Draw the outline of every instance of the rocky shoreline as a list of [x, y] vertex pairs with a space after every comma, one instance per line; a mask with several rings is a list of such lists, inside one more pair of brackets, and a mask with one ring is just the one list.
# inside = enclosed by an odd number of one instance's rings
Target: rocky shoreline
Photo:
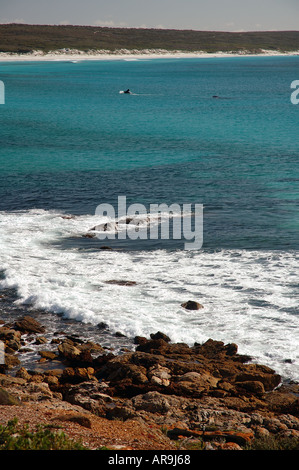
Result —
[[[110, 449], [138, 450], [167, 449], [243, 450], [249, 448], [256, 439], [271, 436], [296, 439], [299, 444], [299, 383], [283, 384], [280, 376], [272, 369], [264, 365], [252, 363], [250, 357], [238, 354], [238, 346], [211, 339], [202, 344], [195, 344], [191, 347], [183, 343], [172, 343], [170, 338], [160, 332], [152, 334], [150, 338], [135, 337], [135, 350], [115, 355], [109, 350], [94, 342], [84, 340], [78, 336], [57, 332], [50, 341], [45, 336], [45, 327], [33, 317], [25, 316], [12, 323], [3, 323], [0, 327], [0, 340], [5, 344], [5, 364], [0, 365], [0, 425], [15, 417], [31, 424], [40, 422], [59, 423], [70, 437], [82, 439], [90, 449], [96, 449], [104, 446]], [[39, 359], [32, 371], [22, 367], [22, 355], [28, 351], [28, 342], [33, 339], [43, 347], [39, 352]]]

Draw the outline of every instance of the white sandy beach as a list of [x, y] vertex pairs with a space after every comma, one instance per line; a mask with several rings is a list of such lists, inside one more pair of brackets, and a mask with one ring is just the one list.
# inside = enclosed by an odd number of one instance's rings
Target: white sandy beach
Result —
[[102, 50], [86, 52], [75, 50], [64, 49], [62, 50], [52, 51], [48, 53], [44, 53], [41, 51], [34, 51], [31, 53], [21, 54], [0, 52], [0, 62], [29, 61], [68, 61], [75, 62], [85, 60], [132, 60], [166, 58], [212, 58], [250, 56], [295, 56], [299, 55], [299, 51], [289, 52], [285, 53], [278, 51], [274, 51], [264, 50], [260, 53], [252, 53], [244, 51], [238, 53], [234, 52], [224, 52], [220, 51], [215, 53], [208, 53], [201, 51], [191, 52], [159, 50], [127, 50], [125, 49], [114, 52]]

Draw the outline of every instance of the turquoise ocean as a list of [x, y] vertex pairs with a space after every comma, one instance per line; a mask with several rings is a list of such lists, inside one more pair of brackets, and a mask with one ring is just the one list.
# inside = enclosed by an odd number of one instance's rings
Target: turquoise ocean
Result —
[[[131, 345], [136, 335], [147, 336], [159, 330], [169, 335], [172, 340], [191, 344], [211, 339], [237, 343], [240, 353], [249, 354], [253, 360], [271, 366], [286, 379], [299, 380], [299, 284], [298, 280], [299, 210], [299, 106], [291, 103], [291, 83], [299, 78], [299, 56], [245, 57], [114, 60], [76, 60], [0, 62], [0, 78], [5, 86], [5, 104], [0, 106], [0, 306], [2, 320], [13, 319], [27, 311], [37, 316], [52, 332], [66, 327], [69, 332], [87, 336], [114, 348]], [[117, 210], [118, 196], [125, 196], [127, 205], [139, 203], [149, 210], [151, 204], [203, 204], [203, 246], [196, 250], [185, 250], [183, 239], [100, 239], [87, 236], [92, 228], [104, 222], [95, 211], [100, 204], [109, 204]], [[187, 300], [196, 300], [205, 307], [198, 311], [187, 311], [180, 305]], [[134, 281], [130, 286], [106, 283], [111, 280]], [[133, 94], [119, 93], [129, 88]], [[108, 326], [99, 330], [99, 324]]]

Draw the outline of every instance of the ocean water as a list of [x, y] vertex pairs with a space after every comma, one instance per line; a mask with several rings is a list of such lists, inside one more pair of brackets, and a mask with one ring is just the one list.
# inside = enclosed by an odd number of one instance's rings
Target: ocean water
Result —
[[[299, 380], [298, 238], [299, 156], [299, 107], [291, 103], [291, 82], [299, 78], [299, 57], [233, 57], [225, 58], [116, 60], [110, 61], [0, 62], [0, 79], [5, 83], [5, 104], [0, 106], [0, 257], [2, 318], [13, 318], [28, 309], [37, 313], [49, 328], [59, 329], [60, 322], [66, 322], [70, 331], [86, 332], [96, 338], [101, 334], [97, 325], [104, 321], [111, 333], [121, 332], [129, 342], [137, 335], [147, 336], [159, 330], [169, 335], [173, 341], [202, 342], [210, 338], [238, 344], [240, 353], [251, 355], [254, 361], [269, 365], [286, 379]], [[109, 204], [117, 210], [118, 196], [126, 197], [127, 206], [138, 202], [149, 212], [151, 204], [203, 204], [203, 245], [195, 250], [185, 250], [184, 239], [119, 239], [118, 234], [112, 239], [102, 240], [85, 236], [91, 229], [108, 220], [95, 213], [100, 204]], [[180, 306], [188, 299], [200, 302], [205, 308], [198, 311], [187, 311]], [[128, 280], [137, 283], [129, 286], [106, 283], [111, 280]], [[119, 339], [105, 336], [105, 340], [116, 346]], [[132, 90], [131, 96], [119, 92], [128, 88]], [[147, 216], [142, 214], [139, 219], [146, 224]], [[103, 245], [110, 246], [112, 250], [102, 250]]]

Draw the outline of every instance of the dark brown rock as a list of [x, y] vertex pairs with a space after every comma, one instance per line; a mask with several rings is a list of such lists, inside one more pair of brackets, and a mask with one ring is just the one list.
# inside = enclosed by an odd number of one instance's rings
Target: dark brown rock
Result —
[[92, 352], [101, 353], [105, 350], [101, 347], [94, 344], [96, 343], [84, 343], [74, 342], [68, 339], [61, 342], [58, 346], [58, 352], [60, 357], [63, 362], [72, 367], [89, 367], [94, 365], [98, 361], [92, 357]]
[[155, 340], [160, 339], [162, 339], [168, 343], [171, 341], [169, 337], [165, 334], [159, 331], [158, 332], [154, 334], [150, 334], [151, 339]]
[[256, 395], [263, 395], [265, 392], [265, 390], [262, 382], [258, 381], [244, 381], [242, 382], [235, 382], [235, 385], [242, 388], [243, 389]]
[[24, 316], [24, 317], [20, 319], [15, 322], [15, 328], [20, 331], [24, 333], [44, 333], [45, 329], [38, 321], [33, 318], [29, 316]]
[[136, 351], [140, 351], [145, 352], [152, 354], [171, 355], [191, 355], [192, 351], [186, 343], [180, 343], [170, 344], [166, 341], [161, 338], [159, 339], [152, 339], [137, 346]]
[[289, 414], [295, 416], [299, 418], [299, 403], [298, 394], [294, 394], [285, 390], [282, 387], [272, 392], [268, 392], [265, 396], [264, 399], [267, 404], [268, 409], [277, 413]]
[[38, 336], [36, 339], [35, 344], [39, 344], [38, 345], [47, 343], [48, 342], [47, 338], [46, 338], [43, 336]]
[[16, 354], [5, 354], [5, 368], [10, 369], [12, 369], [17, 366], [21, 364], [21, 362], [19, 358]]
[[15, 376], [18, 377], [22, 378], [26, 380], [28, 380], [32, 377], [31, 376], [28, 372], [24, 367], [22, 367], [16, 372]]
[[226, 345], [221, 341], [217, 341], [210, 339], [201, 345], [194, 346], [194, 351], [198, 354], [200, 354], [209, 359], [224, 358], [227, 356], [234, 356], [237, 352], [237, 345], [231, 344]]
[[140, 345], [138, 344], [144, 344], [148, 342], [148, 339], [146, 337], [136, 336], [134, 339], [134, 344]]
[[76, 346], [74, 344], [71, 340], [66, 340], [64, 341], [58, 345], [58, 351], [60, 355], [66, 359], [72, 360], [79, 356], [81, 354], [81, 350]]
[[182, 307], [188, 310], [198, 310], [204, 308], [201, 304], [195, 301], [190, 300], [180, 305], [182, 306]]
[[133, 362], [131, 362], [132, 358], [132, 354], [129, 353], [128, 355], [117, 357], [108, 362], [104, 371], [105, 377], [109, 382], [116, 383], [123, 379], [130, 379], [131, 383], [140, 384], [147, 383], [148, 379], [146, 373], [147, 371], [145, 367], [139, 364], [137, 365]]

